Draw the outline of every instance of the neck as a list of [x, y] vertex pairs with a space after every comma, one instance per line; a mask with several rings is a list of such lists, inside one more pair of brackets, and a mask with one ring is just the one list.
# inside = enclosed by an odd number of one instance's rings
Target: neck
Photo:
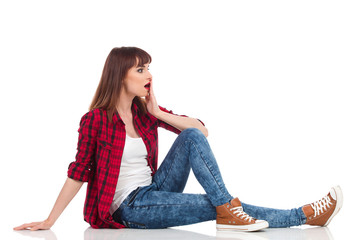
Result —
[[121, 92], [119, 99], [119, 101], [116, 108], [118, 112], [121, 116], [130, 116], [132, 113], [131, 108], [134, 97], [135, 96], [130, 96], [125, 93], [126, 92]]

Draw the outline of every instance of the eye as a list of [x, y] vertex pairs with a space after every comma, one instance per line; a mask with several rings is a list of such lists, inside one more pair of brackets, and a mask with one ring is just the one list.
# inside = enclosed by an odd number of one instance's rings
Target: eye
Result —
[[143, 68], [139, 68], [137, 71], [137, 72], [142, 73], [143, 72]]

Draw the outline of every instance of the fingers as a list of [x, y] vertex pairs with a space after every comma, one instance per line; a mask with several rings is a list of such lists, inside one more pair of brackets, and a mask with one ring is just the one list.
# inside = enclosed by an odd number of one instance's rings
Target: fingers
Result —
[[41, 229], [42, 229], [40, 225], [40, 224], [37, 225], [29, 229], [32, 231], [35, 231]]
[[13, 230], [23, 230], [28, 228], [32, 228], [42, 222], [31, 222], [33, 223], [29, 223], [23, 224], [17, 227], [13, 228]]
[[147, 95], [145, 97], [146, 102], [148, 103], [152, 99], [154, 95], [153, 96], [153, 91], [152, 86], [153, 88], [152, 84], [153, 86], [153, 82], [151, 82], [149, 91]]
[[30, 223], [26, 224], [23, 224], [19, 226], [13, 228], [13, 230], [19, 230], [26, 229], [29, 224]]
[[150, 87], [150, 91], [148, 92], [150, 92], [149, 96], [153, 102], [155, 106], [156, 104], [157, 106], [156, 99], [154, 93], [153, 85], [153, 81], [152, 80]]
[[150, 87], [150, 94], [155, 98], [153, 85], [153, 81], [152, 80]]

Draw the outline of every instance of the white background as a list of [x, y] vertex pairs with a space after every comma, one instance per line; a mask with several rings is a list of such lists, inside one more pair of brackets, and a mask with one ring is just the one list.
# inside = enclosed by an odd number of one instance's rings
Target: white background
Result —
[[[333, 185], [340, 185], [343, 189], [345, 200], [343, 209], [330, 225], [331, 232], [337, 239], [358, 222], [359, 180], [357, 163], [359, 159], [360, 47], [360, 5], [358, 1], [255, 1], [46, 1], [0, 1], [1, 42], [0, 46], [1, 154], [2, 170], [0, 176], [1, 191], [0, 230], [9, 240], [29, 237], [12, 231], [12, 227], [28, 222], [42, 220], [47, 217], [66, 178], [67, 167], [75, 158], [80, 117], [87, 112], [100, 78], [106, 57], [113, 47], [136, 46], [146, 50], [154, 58], [149, 68], [153, 76], [155, 94], [159, 104], [174, 112], [202, 119], [209, 131], [208, 139], [216, 157], [226, 185], [231, 194], [248, 203], [277, 208], [293, 208], [317, 200], [324, 196]], [[75, 239], [82, 239], [89, 225], [83, 221], [82, 213], [86, 190], [85, 184], [52, 228], [58, 239], [70, 239], [62, 229], [68, 229]], [[177, 135], [160, 129], [159, 162], [164, 158]], [[192, 193], [204, 193], [192, 174], [185, 191]], [[215, 232], [215, 222], [208, 225], [197, 224], [196, 231], [201, 231], [201, 225], [208, 234]]]

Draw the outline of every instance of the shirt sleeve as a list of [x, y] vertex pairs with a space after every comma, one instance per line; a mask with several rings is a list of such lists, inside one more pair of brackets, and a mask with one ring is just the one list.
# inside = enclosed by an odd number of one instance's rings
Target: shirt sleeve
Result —
[[[181, 132], [182, 131], [169, 124], [161, 120], [158, 120], [158, 126], [164, 128], [177, 134], [180, 134]], [[162, 111], [178, 116], [187, 117], [189, 116], [183, 115], [174, 114], [172, 110], [167, 110], [166, 108], [159, 106], [160, 110], [162, 110]], [[202, 123], [204, 127], [205, 125], [200, 119], [196, 119]]]
[[91, 111], [82, 116], [80, 123], [80, 126], [78, 130], [79, 134], [77, 148], [77, 153], [75, 159], [77, 159], [69, 164], [69, 165], [67, 174], [69, 178], [85, 182], [89, 181], [89, 176], [91, 172], [94, 165], [94, 156], [96, 149], [96, 143], [98, 128], [98, 124], [94, 112], [95, 111]]

